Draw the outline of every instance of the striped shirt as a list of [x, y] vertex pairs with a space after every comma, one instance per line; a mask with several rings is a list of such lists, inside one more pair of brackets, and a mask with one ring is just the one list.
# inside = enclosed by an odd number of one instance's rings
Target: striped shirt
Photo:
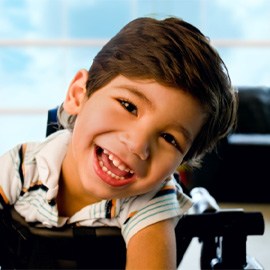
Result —
[[52, 227], [60, 227], [67, 223], [85, 226], [115, 226], [120, 228], [127, 245], [130, 238], [140, 230], [150, 225], [160, 221], [172, 218], [180, 218], [192, 205], [191, 200], [183, 193], [181, 188], [173, 176], [167, 181], [163, 183], [154, 190], [145, 194], [126, 198], [108, 200], [104, 200], [87, 206], [82, 209], [69, 218], [59, 216], [56, 203], [61, 165], [64, 158], [71, 135], [66, 129], [53, 134], [40, 143], [35, 142], [19, 145], [0, 157], [0, 210], [9, 205], [14, 205], [14, 208], [24, 217], [27, 222], [35, 222], [37, 226]]

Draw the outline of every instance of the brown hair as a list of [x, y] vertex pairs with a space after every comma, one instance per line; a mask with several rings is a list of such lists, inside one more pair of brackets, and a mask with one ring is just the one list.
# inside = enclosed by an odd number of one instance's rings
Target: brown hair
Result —
[[[195, 27], [183, 20], [173, 17], [161, 20], [146, 17], [133, 20], [129, 23], [104, 46], [96, 56], [90, 68], [88, 80], [86, 84], [88, 98], [93, 93], [107, 84], [113, 79], [120, 74], [129, 78], [144, 79], [153, 79], [163, 85], [174, 87], [185, 91], [197, 99], [204, 107], [208, 117], [184, 160], [192, 165], [196, 165], [204, 153], [212, 150], [218, 141], [229, 133], [235, 124], [237, 105], [237, 101], [236, 94], [232, 87], [226, 66], [215, 49], [210, 44], [208, 39]], [[70, 119], [72, 123], [75, 119]]]

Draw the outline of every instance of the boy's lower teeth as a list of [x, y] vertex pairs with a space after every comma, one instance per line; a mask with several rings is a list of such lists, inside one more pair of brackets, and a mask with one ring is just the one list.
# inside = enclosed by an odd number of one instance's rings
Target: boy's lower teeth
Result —
[[126, 177], [120, 176], [115, 175], [113, 172], [112, 172], [106, 167], [104, 165], [102, 161], [100, 160], [99, 162], [100, 166], [105, 173], [106, 173], [113, 178], [117, 179], [118, 180], [124, 180], [125, 178]]

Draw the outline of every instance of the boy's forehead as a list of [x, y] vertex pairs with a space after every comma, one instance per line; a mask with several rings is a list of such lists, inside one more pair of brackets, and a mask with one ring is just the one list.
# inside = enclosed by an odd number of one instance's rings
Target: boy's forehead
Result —
[[172, 89], [180, 91], [183, 91], [183, 89], [170, 86], [162, 83], [152, 78], [139, 78], [127, 77], [120, 74], [113, 79], [112, 79], [110, 83], [119, 87], [128, 89], [135, 92], [146, 92], [152, 88], [149, 87], [148, 89], [147, 86], [155, 85], [158, 86], [165, 88]]
[[[185, 90], [179, 87], [174, 87], [163, 84], [153, 79], [132, 78], [126, 77], [122, 75], [118, 75], [104, 88], [110, 88], [116, 90], [120, 90], [127, 91], [131, 94], [143, 100], [150, 106], [154, 97], [155, 101], [156, 94], [157, 95], [164, 98], [171, 97], [175, 98], [168, 101], [175, 102], [183, 95], [179, 95], [179, 92], [190, 97], [195, 100], [198, 100], [189, 93]], [[164, 103], [164, 99], [159, 99], [160, 103]]]
[[[144, 100], [150, 105], [150, 98], [148, 98], [152, 93], [159, 94], [159, 96], [162, 92], [166, 96], [170, 96], [174, 95], [179, 92], [189, 96], [194, 99], [195, 99], [200, 103], [197, 97], [192, 95], [190, 92], [183, 88], [164, 84], [151, 78], [136, 78], [124, 76], [120, 74], [115, 77], [96, 91], [94, 92], [98, 92], [103, 89], [104, 90], [124, 90], [128, 91], [132, 94], [139, 97]], [[162, 89], [163, 91], [160, 91]]]

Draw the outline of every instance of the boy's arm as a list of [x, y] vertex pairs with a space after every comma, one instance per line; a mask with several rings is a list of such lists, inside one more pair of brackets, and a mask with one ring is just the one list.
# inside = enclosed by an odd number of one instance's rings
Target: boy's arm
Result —
[[175, 228], [175, 221], [172, 219], [167, 219], [169, 220], [162, 221], [149, 226], [143, 229], [134, 235], [130, 240], [128, 244], [127, 251], [127, 261], [126, 268], [127, 270], [134, 269], [156, 269], [176, 269], [176, 251]]
[[22, 153], [23, 149], [21, 145], [17, 145], [12, 149], [4, 154], [0, 156], [0, 209], [2, 209], [9, 205], [11, 205], [15, 203], [20, 193], [22, 187], [22, 183], [21, 178], [22, 170], [20, 171], [22, 160], [20, 153]]

